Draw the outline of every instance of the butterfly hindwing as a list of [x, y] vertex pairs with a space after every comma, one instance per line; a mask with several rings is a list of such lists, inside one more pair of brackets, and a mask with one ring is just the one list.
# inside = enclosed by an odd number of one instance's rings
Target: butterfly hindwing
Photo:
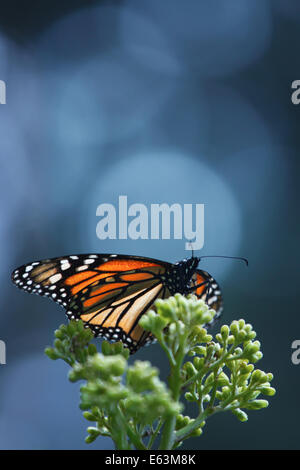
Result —
[[216, 281], [208, 272], [201, 270], [197, 269], [193, 277], [193, 281], [195, 284], [200, 286], [195, 290], [195, 295], [200, 299], [204, 300], [208, 306], [216, 311], [216, 315], [215, 316], [210, 324], [205, 326], [211, 326], [221, 316], [223, 308], [223, 301], [221, 292], [220, 287]]

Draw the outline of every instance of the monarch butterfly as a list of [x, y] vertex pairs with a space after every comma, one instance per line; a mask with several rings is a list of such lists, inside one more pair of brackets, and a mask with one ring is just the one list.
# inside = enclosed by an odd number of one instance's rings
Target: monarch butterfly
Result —
[[80, 254], [49, 259], [28, 263], [13, 271], [12, 280], [18, 287], [28, 292], [50, 297], [64, 308], [69, 319], [81, 319], [87, 328], [90, 328], [95, 336], [100, 336], [112, 341], [121, 341], [129, 349], [131, 354], [135, 352], [142, 346], [153, 341], [153, 337], [138, 324], [141, 317], [153, 304], [157, 298], [166, 298], [177, 293], [185, 295], [192, 292], [200, 299], [204, 300], [210, 308], [214, 308], [219, 316], [222, 310], [222, 298], [220, 289], [216, 281], [205, 271], [197, 269], [201, 258], [193, 256], [173, 264], [150, 258], [145, 257], [110, 254]]

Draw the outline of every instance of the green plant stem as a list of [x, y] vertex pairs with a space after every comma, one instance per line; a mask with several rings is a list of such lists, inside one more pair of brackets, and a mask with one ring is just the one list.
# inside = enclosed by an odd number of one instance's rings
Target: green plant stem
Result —
[[183, 440], [189, 436], [192, 432], [199, 428], [200, 425], [206, 420], [208, 416], [211, 416], [223, 410], [222, 408], [215, 407], [214, 409], [208, 408], [201, 412], [195, 420], [179, 430], [175, 432], [175, 437], [174, 442], [177, 443]]
[[[172, 398], [177, 402], [179, 401], [181, 390], [181, 380], [180, 376], [181, 368], [185, 355], [185, 349], [187, 337], [189, 335], [185, 334], [181, 339], [178, 350], [175, 355], [175, 364], [170, 363], [171, 368], [171, 372], [169, 382], [170, 387], [172, 394]], [[167, 418], [163, 429], [161, 442], [159, 448], [163, 450], [169, 450], [173, 447], [175, 424], [176, 426], [176, 416], [172, 416]]]
[[172, 449], [173, 443], [173, 435], [176, 422], [176, 417], [172, 416], [166, 420], [163, 430], [161, 442], [159, 448], [161, 450], [168, 450]]
[[147, 448], [143, 443], [139, 436], [138, 435], [134, 430], [130, 424], [129, 424], [120, 408], [118, 408], [120, 418], [128, 436], [130, 440], [138, 450], [146, 450]]
[[121, 415], [120, 410], [116, 410], [118, 411], [112, 415], [112, 424], [111, 428], [115, 431], [112, 434], [112, 438], [115, 443], [116, 449], [119, 450], [130, 450], [130, 446], [129, 445], [126, 437], [126, 433], [123, 421]]
[[175, 358], [174, 358], [172, 350], [168, 347], [165, 341], [163, 333], [161, 333], [157, 335], [157, 338], [162, 348], [165, 352], [168, 358], [169, 362], [171, 366], [175, 366], [176, 364]]
[[149, 451], [152, 447], [159, 432], [163, 424], [163, 423], [162, 419], [160, 419], [157, 426], [150, 439], [148, 444], [147, 448]]
[[221, 364], [226, 361], [239, 359], [242, 358], [242, 354], [229, 358], [228, 357], [238, 344], [234, 343], [226, 353], [222, 355], [219, 359], [212, 364], [205, 367], [205, 371], [203, 374], [204, 368], [202, 369], [191, 377], [183, 384], [182, 385], [182, 391], [186, 388], [191, 384], [196, 381], [200, 378], [208, 373], [211, 369], [215, 369], [216, 368]]
[[218, 373], [218, 369], [215, 369], [214, 372], [214, 383], [211, 394], [211, 398], [209, 403], [209, 407], [212, 408], [214, 404], [216, 395], [217, 388], [218, 384], [217, 381]]

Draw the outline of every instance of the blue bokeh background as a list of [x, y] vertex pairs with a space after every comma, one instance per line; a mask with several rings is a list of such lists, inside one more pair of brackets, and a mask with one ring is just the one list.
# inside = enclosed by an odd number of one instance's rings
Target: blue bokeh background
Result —
[[[0, 269], [1, 291], [0, 338], [7, 344], [7, 364], [0, 367], [0, 449], [83, 449], [86, 424], [78, 407], [79, 387], [68, 382], [66, 364], [50, 361], [42, 352], [52, 342], [54, 329], [66, 319], [56, 304], [16, 290], [10, 281], [10, 272], [21, 264], [39, 259], [81, 252], [122, 253], [148, 256], [173, 262], [188, 256], [183, 240], [99, 240], [96, 236], [96, 207], [103, 202], [117, 204], [118, 195], [128, 195], [128, 203], [205, 203], [205, 244], [199, 255], [218, 254], [248, 257], [249, 268], [230, 260], [208, 259], [201, 265], [221, 283], [225, 302], [224, 323], [240, 317], [252, 323], [263, 345], [264, 357], [258, 367], [274, 373], [274, 384], [278, 391], [269, 408], [260, 412], [250, 412], [248, 423], [242, 424], [233, 416], [224, 414], [209, 420], [202, 438], [189, 440], [185, 449], [299, 448], [299, 386], [300, 368], [291, 363], [291, 342], [300, 335], [299, 300], [299, 136], [300, 108], [291, 103], [291, 82], [299, 78], [300, 9], [298, 0], [190, 0], [186, 2], [174, 0], [125, 0], [119, 1], [69, 2], [48, 1], [39, 9], [34, 2], [27, 2], [22, 22], [22, 6], [16, 16], [12, 7], [3, 2], [0, 24], [0, 78], [7, 84], [7, 105], [0, 105]], [[166, 379], [167, 367], [156, 344], [137, 353], [139, 359], [151, 358]], [[111, 441], [101, 438], [89, 448], [111, 449]]]

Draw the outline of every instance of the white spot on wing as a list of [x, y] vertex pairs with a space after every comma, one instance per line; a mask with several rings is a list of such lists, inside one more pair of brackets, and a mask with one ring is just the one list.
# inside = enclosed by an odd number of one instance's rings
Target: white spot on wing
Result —
[[50, 280], [51, 284], [53, 284], [57, 282], [62, 278], [62, 274], [60, 273], [58, 273], [56, 274], [52, 276], [51, 276], [49, 280]]
[[88, 266], [87, 265], [83, 265], [77, 268], [76, 269], [77, 273], [78, 272], [82, 271], [88, 268]]
[[71, 266], [71, 264], [67, 261], [68, 262], [62, 263], [61, 268], [63, 270], [69, 269]]
[[85, 259], [84, 262], [84, 264], [91, 264], [95, 262], [95, 260], [93, 259]]

